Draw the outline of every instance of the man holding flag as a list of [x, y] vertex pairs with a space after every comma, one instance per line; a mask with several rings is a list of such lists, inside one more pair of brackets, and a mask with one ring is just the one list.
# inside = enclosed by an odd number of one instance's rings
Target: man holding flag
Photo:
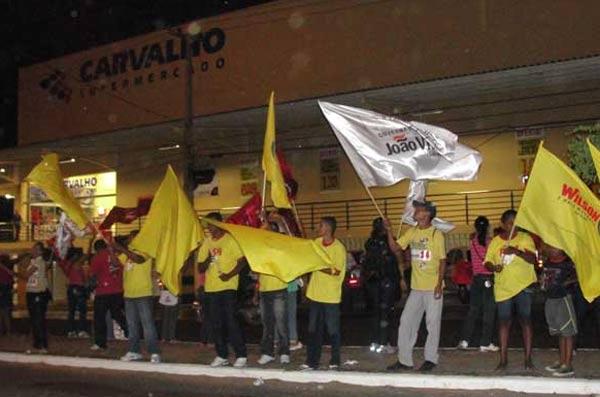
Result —
[[[209, 222], [207, 227], [210, 237], [205, 239], [198, 252], [199, 272], [204, 272], [206, 276], [204, 288], [208, 299], [208, 312], [209, 320], [212, 325], [216, 351], [217, 355], [210, 365], [214, 367], [229, 366], [227, 340], [232, 344], [236, 357], [234, 367], [239, 368], [245, 367], [247, 362], [247, 353], [240, 325], [236, 318], [237, 298], [237, 291], [239, 283], [239, 274], [246, 264], [244, 255], [235, 239], [228, 233]], [[223, 219], [220, 213], [213, 212], [205, 217], [221, 223]]]
[[443, 279], [445, 272], [445, 262], [446, 256], [444, 234], [431, 225], [436, 215], [436, 207], [430, 202], [416, 202], [412, 203], [415, 208], [415, 218], [418, 222], [416, 226], [409, 229], [396, 241], [391, 230], [390, 223], [386, 221], [389, 247], [398, 254], [410, 246], [411, 252], [411, 289], [401, 316], [398, 332], [398, 361], [386, 368], [390, 371], [413, 369], [413, 348], [417, 338], [422, 318], [425, 312], [428, 333], [424, 351], [425, 361], [419, 370], [423, 372], [431, 371], [437, 365], [439, 358], [438, 352], [443, 304]]

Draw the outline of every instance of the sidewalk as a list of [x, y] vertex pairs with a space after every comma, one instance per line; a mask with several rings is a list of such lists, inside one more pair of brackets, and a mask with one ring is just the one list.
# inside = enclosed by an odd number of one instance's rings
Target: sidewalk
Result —
[[[440, 363], [431, 373], [438, 375], [463, 375], [483, 377], [502, 376], [553, 377], [542, 368], [555, 362], [559, 353], [553, 349], [534, 349], [533, 358], [537, 371], [527, 371], [522, 368], [523, 355], [521, 349], [511, 349], [509, 353], [509, 369], [503, 372], [494, 371], [498, 360], [498, 353], [481, 353], [477, 350], [459, 351], [452, 349], [441, 349], [440, 354]], [[91, 340], [71, 339], [59, 336], [50, 336], [49, 351], [50, 355], [112, 359], [117, 360], [127, 352], [127, 341], [110, 341], [107, 351], [94, 352], [90, 350]], [[342, 350], [342, 371], [385, 372], [385, 367], [396, 360], [396, 356], [369, 352], [367, 347], [345, 346]], [[215, 356], [212, 346], [194, 342], [177, 342], [173, 343], [161, 343], [162, 358], [164, 363], [209, 364]], [[578, 352], [574, 359], [574, 366], [577, 378], [588, 379], [600, 379], [600, 350], [584, 350]], [[260, 353], [257, 345], [248, 345], [248, 367], [296, 370], [305, 360], [306, 348], [292, 353], [292, 364], [285, 366], [275, 363], [262, 367], [255, 363]], [[25, 334], [0, 337], [0, 351], [22, 353], [31, 348], [31, 338]], [[423, 349], [417, 348], [414, 355], [416, 367], [423, 361]], [[329, 358], [329, 348], [324, 348], [321, 365], [325, 368]]]

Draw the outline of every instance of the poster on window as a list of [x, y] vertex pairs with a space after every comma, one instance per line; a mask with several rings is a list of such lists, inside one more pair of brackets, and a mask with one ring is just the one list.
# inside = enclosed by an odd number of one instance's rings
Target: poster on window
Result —
[[340, 190], [340, 166], [339, 151], [337, 148], [321, 149], [319, 153], [320, 163], [320, 191], [324, 192], [329, 191], [336, 191]]
[[250, 162], [242, 163], [240, 168], [241, 190], [241, 196], [250, 196], [254, 194], [259, 191], [259, 179], [262, 173], [260, 166], [258, 161], [252, 161]]
[[196, 171], [194, 171], [193, 176], [195, 185], [194, 194], [195, 198], [210, 196], [219, 196], [219, 191], [218, 176], [216, 168], [207, 168]]

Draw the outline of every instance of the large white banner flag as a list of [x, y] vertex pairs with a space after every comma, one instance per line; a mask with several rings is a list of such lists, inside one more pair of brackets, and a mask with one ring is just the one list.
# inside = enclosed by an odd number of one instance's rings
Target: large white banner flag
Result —
[[364, 185], [368, 187], [393, 185], [404, 179], [419, 180], [451, 180], [470, 181], [476, 178], [482, 160], [479, 152], [457, 142], [457, 136], [446, 129], [414, 121], [405, 122], [397, 118], [358, 108], [319, 101], [319, 105]]

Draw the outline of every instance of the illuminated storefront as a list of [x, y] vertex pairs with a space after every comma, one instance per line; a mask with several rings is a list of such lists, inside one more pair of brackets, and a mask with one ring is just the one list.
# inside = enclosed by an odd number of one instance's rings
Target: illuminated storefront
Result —
[[[116, 172], [99, 173], [75, 176], [64, 179], [65, 185], [80, 202], [82, 207], [89, 218], [96, 222], [101, 221], [106, 214], [116, 203], [117, 186], [116, 183]], [[34, 240], [45, 240], [54, 236], [61, 212], [60, 208], [50, 201], [42, 191], [34, 186], [29, 186], [29, 213], [31, 225], [30, 232]]]

